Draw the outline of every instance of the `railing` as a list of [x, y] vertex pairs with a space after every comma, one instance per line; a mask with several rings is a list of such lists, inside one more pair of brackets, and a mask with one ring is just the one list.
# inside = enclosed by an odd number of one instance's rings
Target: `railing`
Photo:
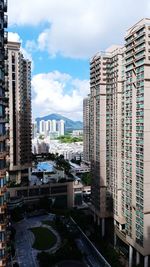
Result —
[[123, 242], [127, 244], [126, 237], [126, 236], [125, 232], [124, 232], [120, 230], [119, 229], [116, 225], [115, 227], [115, 231], [117, 235]]
[[74, 218], [70, 217], [71, 221], [75, 224], [83, 237], [88, 243], [89, 245], [95, 252], [100, 261], [100, 266], [107, 267], [111, 267], [111, 266], [101, 254], [89, 239], [77, 224], [73, 219]]

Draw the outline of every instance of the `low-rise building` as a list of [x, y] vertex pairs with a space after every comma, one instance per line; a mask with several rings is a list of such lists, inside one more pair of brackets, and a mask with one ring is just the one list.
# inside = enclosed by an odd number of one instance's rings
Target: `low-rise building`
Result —
[[[82, 205], [82, 188], [83, 186], [81, 182], [77, 181], [70, 180], [66, 180], [65, 182], [52, 183], [37, 185], [18, 187], [14, 187], [8, 188], [9, 196], [10, 194], [10, 199], [14, 200], [20, 198], [19, 204], [21, 200], [22, 201], [27, 204], [31, 204], [39, 202], [39, 199], [45, 197], [45, 196], [52, 200], [53, 206], [59, 208], [73, 208], [73, 207]], [[16, 208], [16, 201], [10, 201], [10, 205], [12, 209], [13, 204]], [[18, 206], [18, 201], [17, 204]]]
[[90, 167], [88, 165], [81, 163], [81, 165], [80, 165], [70, 162], [71, 167], [74, 172], [77, 173], [83, 173], [90, 172]]

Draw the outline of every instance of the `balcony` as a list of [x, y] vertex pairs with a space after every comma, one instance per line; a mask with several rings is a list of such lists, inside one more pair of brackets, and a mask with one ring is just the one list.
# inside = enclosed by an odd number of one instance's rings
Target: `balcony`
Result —
[[4, 40], [3, 36], [0, 36], [0, 46], [2, 49], [4, 44]]
[[[0, 206], [0, 214], [4, 214], [5, 212], [6, 206]], [[0, 264], [0, 266], [1, 266], [1, 265]]]
[[1, 82], [4, 81], [5, 75], [4, 76], [4, 71], [0, 69], [0, 80]]
[[125, 50], [126, 53], [130, 51], [130, 53], [133, 49], [134, 51], [134, 44], [128, 45], [127, 43], [125, 47], [126, 47], [126, 52]]
[[135, 40], [136, 40], [142, 37], [143, 36], [145, 36], [145, 31], [144, 30], [142, 31], [139, 33], [138, 32], [135, 38]]
[[130, 58], [126, 59], [126, 64], [125, 62], [126, 66], [127, 66], [133, 63], [134, 59], [134, 57], [132, 55]]
[[0, 2], [0, 6], [1, 12], [4, 11], [2, 12], [7, 12], [7, 0], [2, 0]]
[[4, 15], [4, 25], [3, 23], [4, 28], [7, 28], [8, 26], [8, 16], [6, 15]]
[[7, 6], [7, 0], [4, 0], [4, 4], [3, 8], [4, 12], [7, 12], [7, 8], [8, 4]]
[[9, 83], [6, 79], [5, 81], [5, 92], [8, 92], [9, 84]]
[[5, 140], [9, 137], [5, 135], [4, 136], [0, 136], [0, 142], [4, 141]]
[[146, 57], [144, 53], [142, 54], [138, 53], [140, 54], [137, 54], [135, 58], [135, 62], [136, 62], [141, 59], [145, 59], [145, 57]]
[[2, 63], [3, 65], [4, 59], [4, 54], [5, 50], [3, 46], [1, 49], [0, 47], [0, 63]]
[[4, 32], [4, 44], [7, 44], [8, 38], [8, 32]]
[[8, 154], [8, 152], [4, 151], [2, 152], [0, 152], [0, 159], [1, 159], [5, 158]]
[[4, 69], [5, 71], [5, 76], [8, 76], [8, 64], [5, 63]]
[[6, 243], [4, 242], [0, 242], [0, 249], [5, 249], [6, 245]]
[[7, 60], [8, 58], [8, 49], [5, 49], [4, 55], [4, 59]]
[[0, 123], [8, 123], [9, 121], [9, 117], [8, 116], [6, 117], [0, 117]]
[[135, 42], [135, 47], [140, 46], [140, 45], [145, 43], [145, 38], [142, 37], [142, 38]]
[[0, 259], [0, 266], [2, 267], [6, 267], [6, 256], [4, 256], [3, 259]]
[[143, 46], [144, 45], [137, 47], [135, 51], [135, 54], [146, 50], [145, 45]]
[[0, 187], [0, 196], [3, 196], [5, 192], [2, 187], [1, 189]]
[[5, 167], [2, 169], [0, 169], [0, 178], [5, 178], [3, 177], [7, 175], [6, 174], [7, 168]]
[[0, 231], [5, 231], [6, 229], [6, 223], [0, 221]]
[[134, 37], [133, 33], [132, 35], [128, 36], [125, 37], [126, 44], [128, 44], [132, 42], [133, 42], [134, 38]]
[[7, 106], [8, 106], [8, 100], [9, 100], [8, 96], [4, 95], [5, 96], [1, 95], [0, 96], [0, 105]]
[[125, 59], [127, 60], [128, 58], [133, 57], [134, 54], [133, 51], [132, 52], [126, 53]]

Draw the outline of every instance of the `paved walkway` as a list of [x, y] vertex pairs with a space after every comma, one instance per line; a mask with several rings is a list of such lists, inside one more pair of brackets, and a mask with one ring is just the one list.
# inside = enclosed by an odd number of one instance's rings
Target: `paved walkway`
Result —
[[42, 216], [33, 217], [31, 218], [22, 220], [22, 221], [15, 224], [14, 227], [16, 230], [16, 244], [15, 242], [16, 250], [16, 259], [15, 259], [19, 264], [20, 267], [39, 267], [39, 265], [37, 259], [37, 254], [41, 251], [32, 248], [32, 246], [34, 242], [34, 235], [29, 229], [29, 228], [38, 227], [45, 227], [47, 228], [55, 234], [57, 239], [56, 244], [50, 249], [45, 251], [52, 253], [56, 253], [54, 252], [60, 247], [61, 243], [60, 237], [59, 236], [57, 232], [50, 226], [43, 224], [42, 225], [42, 221], [47, 220], [52, 221], [52, 216], [50, 215], [44, 215]]

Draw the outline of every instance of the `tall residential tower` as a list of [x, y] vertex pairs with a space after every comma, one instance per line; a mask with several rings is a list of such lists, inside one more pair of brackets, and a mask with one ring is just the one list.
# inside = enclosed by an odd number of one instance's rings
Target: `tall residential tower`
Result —
[[10, 179], [12, 179], [19, 183], [24, 180], [28, 180], [29, 172], [32, 163], [31, 154], [31, 62], [25, 59], [20, 49], [20, 43], [14, 42], [9, 42], [7, 46], [8, 48], [8, 66], [9, 88], [9, 116], [10, 138], [10, 167], [9, 169]]
[[8, 133], [6, 130], [6, 123], [8, 123], [8, 118], [6, 115], [6, 108], [8, 104], [8, 81], [6, 75], [7, 77], [7, 50], [5, 47], [7, 43], [7, 34], [4, 30], [7, 26], [7, 15], [4, 14], [7, 10], [7, 1], [5, 0], [0, 0], [0, 19], [1, 23], [0, 32], [0, 266], [2, 267], [7, 266], [8, 253], [7, 242], [7, 225], [6, 202], [7, 198], [6, 191], [6, 177], [7, 163], [6, 165], [8, 150], [7, 144], [8, 138]]
[[100, 224], [103, 237], [105, 234], [105, 219], [112, 216], [114, 222], [115, 236], [114, 240], [115, 245], [119, 242], [126, 245], [129, 249], [129, 266], [131, 267], [135, 256], [137, 266], [142, 260], [145, 267], [150, 266], [150, 192], [150, 180], [149, 176], [150, 170], [150, 19], [143, 19], [136, 24], [127, 31], [125, 39], [125, 47], [114, 47], [106, 53], [97, 54], [91, 59], [90, 66], [90, 150], [91, 169], [93, 177], [92, 194], [92, 208], [95, 220]]

